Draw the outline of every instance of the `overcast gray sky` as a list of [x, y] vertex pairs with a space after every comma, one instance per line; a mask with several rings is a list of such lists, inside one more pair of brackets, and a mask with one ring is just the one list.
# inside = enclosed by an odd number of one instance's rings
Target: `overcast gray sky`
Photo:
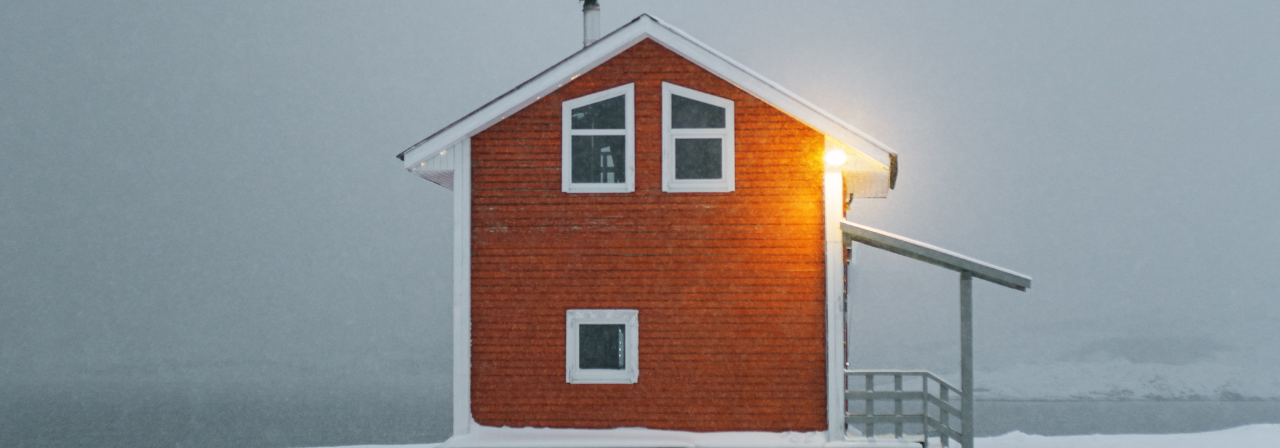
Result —
[[[13, 2], [0, 9], [0, 342], [0, 374], [13, 381], [110, 377], [200, 382], [269, 381], [302, 376], [352, 383], [389, 379], [417, 388], [449, 372], [450, 198], [446, 190], [405, 172], [393, 155], [581, 48], [579, 4], [563, 0], [463, 2]], [[1280, 175], [1280, 4], [1273, 2], [716, 2], [603, 0], [602, 30], [609, 31], [645, 12], [660, 17], [892, 146], [902, 155], [898, 188], [885, 200], [858, 200], [851, 215], [860, 222], [958, 251], [1035, 277], [1027, 294], [983, 284], [975, 288], [978, 368], [1106, 355], [1174, 364], [1198, 360], [1278, 367], [1280, 266]], [[854, 280], [856, 366], [945, 368], [955, 362], [955, 274], [863, 248]], [[448, 389], [431, 386], [442, 404]]]

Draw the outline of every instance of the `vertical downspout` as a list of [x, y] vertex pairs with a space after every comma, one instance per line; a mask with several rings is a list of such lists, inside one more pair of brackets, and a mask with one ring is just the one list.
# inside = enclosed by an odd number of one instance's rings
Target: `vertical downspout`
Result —
[[[843, 341], [844, 357], [843, 370], [847, 372], [850, 368], [850, 349], [849, 345], [851, 316], [849, 305], [849, 284], [852, 270], [856, 264], [856, 254], [853, 241], [850, 235], [841, 231], [844, 264], [842, 268], [843, 280], [843, 286], [841, 300], [841, 305], [843, 329]], [[842, 173], [842, 190], [843, 214], [842, 219], [849, 219], [849, 214], [853, 201], [853, 196], [848, 190], [848, 183], [843, 181], [843, 171]], [[849, 376], [841, 372], [844, 392], [850, 390]], [[841, 409], [847, 415], [849, 410], [848, 399], [841, 402]], [[847, 438], [848, 430], [848, 422], [840, 425]]]
[[[849, 345], [850, 333], [849, 290], [850, 271], [854, 265], [852, 241], [847, 234], [842, 234], [844, 247], [843, 254], [844, 264], [842, 268], [843, 280], [841, 303], [843, 334], [842, 338], [844, 355], [843, 369], [847, 372], [850, 368], [850, 354]], [[844, 391], [850, 390], [848, 375], [842, 373]], [[841, 401], [841, 409], [848, 414], [848, 400]], [[842, 430], [847, 433], [847, 423], [841, 425]]]
[[588, 46], [600, 39], [600, 8], [597, 0], [584, 0], [583, 15], [584, 47]]

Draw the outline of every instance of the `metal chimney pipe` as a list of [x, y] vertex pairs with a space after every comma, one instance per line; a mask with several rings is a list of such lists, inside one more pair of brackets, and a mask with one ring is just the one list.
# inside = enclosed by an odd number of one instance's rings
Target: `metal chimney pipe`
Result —
[[600, 39], [600, 9], [597, 0], [584, 0], [583, 14], [584, 38], [584, 47], [588, 46]]

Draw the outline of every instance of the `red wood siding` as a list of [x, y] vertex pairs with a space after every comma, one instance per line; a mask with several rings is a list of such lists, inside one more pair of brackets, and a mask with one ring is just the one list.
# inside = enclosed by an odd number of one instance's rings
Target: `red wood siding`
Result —
[[[604, 428], [638, 427], [700, 431], [750, 430], [812, 431], [825, 429], [824, 282], [821, 134], [653, 42], [646, 40], [472, 138], [473, 176], [472, 255], [472, 412], [476, 421], [487, 426]], [[736, 101], [736, 192], [665, 194], [661, 189], [661, 83], [665, 81]], [[561, 192], [561, 101], [635, 82], [636, 135], [635, 192], [628, 194], [568, 194]], [[639, 309], [640, 382], [630, 385], [565, 384], [565, 310], [578, 308]]]

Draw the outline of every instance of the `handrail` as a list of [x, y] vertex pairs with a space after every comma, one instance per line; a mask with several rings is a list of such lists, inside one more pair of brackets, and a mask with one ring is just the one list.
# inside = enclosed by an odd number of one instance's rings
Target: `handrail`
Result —
[[961, 393], [960, 389], [952, 385], [945, 380], [939, 377], [930, 371], [924, 370], [888, 370], [882, 369], [878, 370], [874, 369], [857, 369], [855, 370], [845, 370], [845, 374], [863, 374], [886, 375], [900, 374], [912, 376], [923, 376], [933, 380], [941, 385], [946, 387], [957, 393]]
[[842, 219], [840, 227], [847, 239], [959, 272], [969, 272], [975, 277], [1003, 286], [1022, 291], [1030, 287], [1031, 278], [1026, 275], [932, 245]]
[[[973, 398], [973, 323], [972, 282], [974, 277], [1007, 287], [1023, 291], [1030, 287], [1031, 277], [928, 244], [845, 220], [841, 220], [840, 225], [847, 247], [856, 242], [959, 272], [960, 350], [960, 377], [963, 394], [959, 392], [962, 430], [958, 441], [966, 448], [972, 448], [974, 431], [973, 422], [974, 405]], [[921, 416], [926, 445], [930, 426], [937, 429], [945, 447], [950, 434], [949, 416], [958, 414], [953, 412], [954, 406], [939, 406], [937, 401], [949, 403], [949, 392], [956, 389], [948, 384], [939, 388], [940, 399], [936, 400], [924, 399], [922, 404], [926, 411], [930, 402], [939, 409], [939, 417], [935, 426], [924, 411]], [[876, 419], [873, 412], [868, 412], [865, 417], [869, 432], [873, 432]], [[873, 389], [874, 375], [867, 374], [868, 392]], [[875, 399], [863, 397], [869, 409], [873, 409]], [[927, 388], [929, 377], [923, 377], [921, 386]], [[903, 399], [897, 398], [894, 403], [900, 408]], [[895, 381], [901, 384], [901, 375]], [[901, 423], [895, 423], [900, 430]], [[946, 383], [938, 379], [939, 384]]]
[[[893, 424], [895, 438], [900, 439], [906, 437], [906, 425], [919, 425], [921, 442], [928, 448], [930, 436], [939, 436], [942, 447], [948, 447], [953, 439], [965, 448], [972, 448], [964, 441], [969, 440], [961, 430], [952, 426], [952, 416], [959, 423], [964, 423], [969, 417], [951, 400], [964, 398], [962, 391], [931, 372], [920, 370], [845, 370], [847, 389], [849, 376], [863, 376], [865, 387], [859, 390], [846, 390], [846, 425], [865, 425], [864, 436], [874, 438], [876, 424]], [[893, 390], [876, 390], [875, 383], [876, 377], [893, 377]], [[876, 413], [876, 401], [893, 401], [893, 413]], [[910, 390], [903, 387], [905, 377], [920, 377], [919, 390]], [[858, 401], [864, 402], [863, 414], [849, 413], [849, 403]], [[919, 413], [907, 412], [904, 408], [905, 403], [918, 403]], [[936, 387], [930, 387], [931, 381]]]

